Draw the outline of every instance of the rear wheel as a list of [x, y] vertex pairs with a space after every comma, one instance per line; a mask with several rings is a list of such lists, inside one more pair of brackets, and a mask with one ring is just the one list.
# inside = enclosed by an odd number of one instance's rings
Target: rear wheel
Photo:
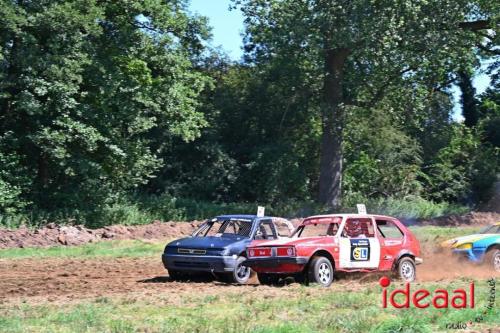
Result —
[[309, 282], [313, 283], [317, 283], [324, 287], [327, 287], [331, 285], [333, 281], [333, 275], [334, 271], [333, 266], [329, 259], [325, 257], [313, 257], [310, 263], [309, 268], [308, 274]]
[[257, 277], [259, 281], [260, 284], [265, 285], [276, 285], [279, 283], [280, 277], [278, 274], [268, 273], [257, 273]]
[[413, 259], [409, 257], [405, 257], [401, 259], [398, 261], [397, 272], [398, 277], [407, 282], [412, 282], [415, 280], [416, 276], [416, 268], [415, 263]]
[[484, 263], [490, 268], [497, 272], [500, 272], [500, 249], [496, 248], [490, 250], [486, 253]]

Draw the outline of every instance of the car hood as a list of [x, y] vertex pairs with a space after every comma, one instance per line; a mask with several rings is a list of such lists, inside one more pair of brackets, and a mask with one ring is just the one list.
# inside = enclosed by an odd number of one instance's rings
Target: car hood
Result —
[[490, 237], [496, 237], [499, 235], [493, 234], [473, 234], [471, 235], [463, 236], [454, 238], [443, 242], [441, 244], [442, 247], [453, 248], [455, 248], [463, 244], [469, 243], [473, 243]]
[[220, 248], [224, 248], [230, 245], [248, 240], [248, 238], [244, 237], [215, 237], [212, 236], [208, 237], [189, 237], [176, 240], [169, 243], [166, 247], [183, 247], [195, 249]]

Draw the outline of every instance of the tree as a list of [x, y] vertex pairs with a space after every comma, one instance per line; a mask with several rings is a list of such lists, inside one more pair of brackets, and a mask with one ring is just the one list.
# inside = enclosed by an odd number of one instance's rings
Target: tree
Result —
[[[479, 28], [467, 20], [472, 9], [477, 10], [476, 4], [465, 1], [429, 1], [425, 2], [397, 1], [360, 1], [303, 0], [293, 1], [269, 0], [235, 0], [245, 14], [247, 57], [257, 64], [261, 64], [273, 58], [278, 57], [292, 61], [299, 56], [308, 57], [313, 65], [308, 74], [322, 81], [322, 130], [319, 193], [320, 202], [336, 207], [340, 205], [343, 165], [343, 143], [347, 111], [350, 106], [372, 106], [381, 100], [387, 88], [405, 81], [434, 83], [445, 82], [448, 76], [479, 38], [469, 30]], [[487, 19], [476, 24], [488, 27]]]
[[202, 44], [209, 36], [205, 18], [188, 16], [185, 1], [137, 0], [123, 2], [70, 0], [14, 1], [3, 0], [0, 9], [0, 131], [10, 135], [0, 137], [0, 156], [15, 155], [16, 159], [9, 159], [30, 178], [30, 188], [15, 184], [6, 187], [9, 193], [20, 195], [41, 209], [84, 208], [96, 210], [151, 179], [163, 162], [159, 156], [165, 148], [164, 142], [176, 136], [188, 141], [197, 137], [207, 122], [198, 110], [198, 96], [210, 82], [209, 77], [195, 69], [204, 49]]

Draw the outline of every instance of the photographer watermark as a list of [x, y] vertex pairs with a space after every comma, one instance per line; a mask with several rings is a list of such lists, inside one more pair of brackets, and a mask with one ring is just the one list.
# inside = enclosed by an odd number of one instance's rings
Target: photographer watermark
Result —
[[[379, 283], [382, 287], [382, 307], [387, 309], [390, 305], [395, 308], [409, 308], [412, 306], [416, 308], [424, 308], [433, 307], [437, 309], [449, 308], [462, 309], [467, 308], [474, 309], [476, 304], [475, 299], [475, 285], [472, 280], [466, 288], [458, 288], [451, 291], [442, 288], [436, 289], [432, 292], [424, 288], [412, 291], [409, 282], [406, 282], [403, 289], [394, 289], [389, 293], [387, 287], [391, 284], [391, 280], [385, 276], [379, 279]], [[486, 315], [494, 309], [496, 298], [496, 281], [493, 277], [487, 280], [489, 288], [489, 292], [486, 305], [479, 315], [466, 322], [446, 323], [446, 329], [454, 329], [458, 330], [465, 329], [472, 326], [476, 323], [480, 323], [484, 321]]]

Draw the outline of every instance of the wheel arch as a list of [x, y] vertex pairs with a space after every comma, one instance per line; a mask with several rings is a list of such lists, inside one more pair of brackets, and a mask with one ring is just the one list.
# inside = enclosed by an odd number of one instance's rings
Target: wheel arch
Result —
[[496, 249], [500, 249], [500, 244], [498, 243], [493, 243], [489, 245], [486, 249], [485, 253], [489, 252], [488, 251]]
[[407, 257], [411, 258], [411, 259], [415, 260], [416, 257], [415, 254], [410, 251], [406, 250], [402, 250], [397, 256], [393, 262], [392, 267], [393, 270], [396, 269], [399, 262], [402, 258]]
[[308, 264], [307, 262], [306, 268], [309, 267], [310, 264], [313, 258], [316, 257], [320, 256], [325, 257], [329, 259], [332, 265], [334, 270], [335, 270], [336, 266], [335, 260], [331, 253], [328, 251], [324, 249], [319, 249], [314, 252], [309, 259]]

